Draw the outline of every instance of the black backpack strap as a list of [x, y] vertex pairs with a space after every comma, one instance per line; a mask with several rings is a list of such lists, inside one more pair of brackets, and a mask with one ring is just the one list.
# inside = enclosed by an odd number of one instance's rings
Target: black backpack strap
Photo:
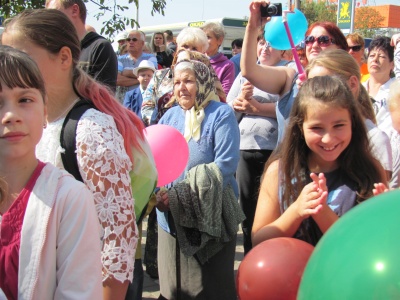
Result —
[[62, 162], [65, 170], [75, 177], [79, 181], [83, 182], [83, 180], [79, 172], [79, 171], [76, 153], [76, 133], [78, 122], [82, 116], [88, 109], [93, 108], [97, 109], [92, 102], [88, 100], [81, 99], [76, 103], [66, 116], [62, 126], [60, 137], [60, 145], [65, 151], [61, 153]]

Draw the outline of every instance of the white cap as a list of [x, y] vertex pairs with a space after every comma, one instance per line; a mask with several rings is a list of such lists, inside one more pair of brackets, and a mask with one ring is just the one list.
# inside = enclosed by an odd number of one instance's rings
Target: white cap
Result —
[[137, 77], [138, 72], [142, 69], [151, 69], [154, 73], [156, 70], [153, 63], [147, 60], [144, 60], [140, 62], [139, 66], [133, 69], [133, 74]]
[[127, 33], [129, 32], [121, 32], [117, 34], [115, 41], [117, 41], [117, 42], [122, 40], [126, 40], [127, 39], [129, 34]]

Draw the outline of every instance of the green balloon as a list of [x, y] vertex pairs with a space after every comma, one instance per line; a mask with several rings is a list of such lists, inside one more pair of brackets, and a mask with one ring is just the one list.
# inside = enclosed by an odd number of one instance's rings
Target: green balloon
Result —
[[317, 245], [307, 264], [299, 287], [298, 300], [313, 300], [317, 299], [332, 300], [346, 299], [350, 300], [367, 299], [400, 299], [400, 189], [379, 195], [366, 201], [352, 209], [337, 221], [321, 239]]

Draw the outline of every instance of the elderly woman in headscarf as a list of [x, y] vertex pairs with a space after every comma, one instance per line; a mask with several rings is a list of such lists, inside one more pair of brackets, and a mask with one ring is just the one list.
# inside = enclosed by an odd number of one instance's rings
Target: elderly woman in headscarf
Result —
[[208, 45], [207, 36], [201, 28], [187, 27], [180, 32], [177, 38], [177, 49], [171, 68], [166, 68], [155, 72], [143, 96], [142, 115], [143, 120], [146, 125], [156, 124], [165, 112], [171, 107], [168, 103], [173, 102], [173, 85], [172, 76], [174, 65], [179, 61], [178, 56], [183, 52], [187, 52], [190, 59], [200, 61], [208, 65], [214, 79], [217, 94], [220, 101], [226, 102], [226, 95], [222, 88], [221, 83], [216, 74], [207, 56], [203, 54], [207, 49]]
[[159, 226], [158, 235], [158, 253], [160, 288], [162, 299], [236, 299], [234, 276], [234, 257], [238, 224], [245, 218], [237, 202], [238, 190], [234, 175], [239, 159], [239, 132], [236, 119], [230, 107], [218, 101], [213, 78], [208, 67], [203, 63], [192, 60], [183, 60], [175, 65], [173, 79], [174, 95], [178, 105], [172, 107], [164, 114], [159, 123], [172, 126], [182, 133], [188, 143], [189, 149], [189, 160], [184, 173], [172, 185], [169, 189], [163, 188], [157, 193], [157, 214]]

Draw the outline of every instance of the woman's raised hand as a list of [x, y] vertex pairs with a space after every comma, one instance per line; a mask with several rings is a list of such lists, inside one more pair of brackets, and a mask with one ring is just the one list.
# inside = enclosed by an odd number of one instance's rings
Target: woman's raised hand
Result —
[[248, 22], [248, 26], [251, 28], [258, 29], [262, 27], [262, 29], [269, 20], [270, 22], [270, 17], [266, 17], [262, 18], [261, 16], [260, 7], [262, 6], [266, 6], [270, 4], [270, 1], [258, 0], [259, 1], [255, 1], [251, 2], [249, 9], [250, 9], [250, 14]]

